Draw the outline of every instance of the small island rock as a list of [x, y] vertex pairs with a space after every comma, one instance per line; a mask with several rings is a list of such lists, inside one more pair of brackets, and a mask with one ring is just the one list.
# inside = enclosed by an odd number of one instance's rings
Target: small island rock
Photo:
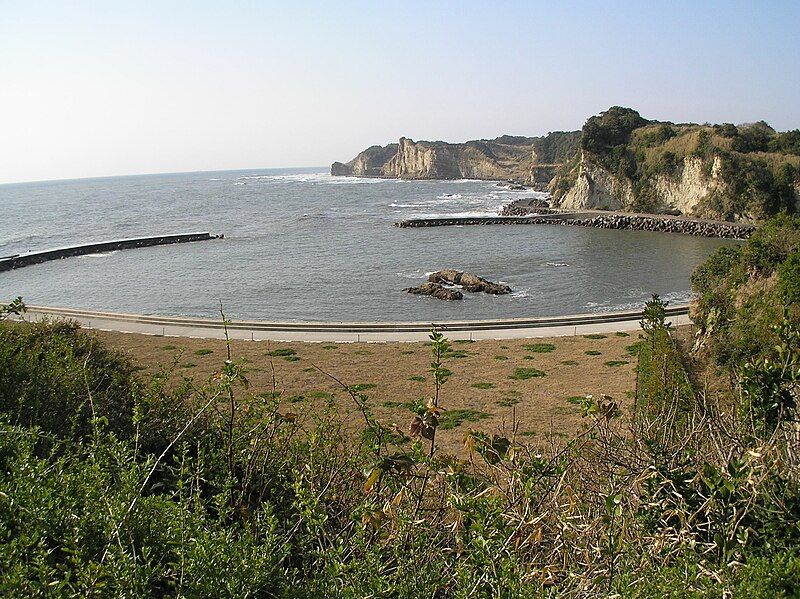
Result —
[[435, 282], [427, 282], [417, 287], [412, 287], [404, 289], [405, 292], [418, 295], [428, 295], [440, 299], [449, 301], [454, 300], [459, 300], [463, 299], [463, 295], [460, 291], [453, 289], [447, 289], [440, 284]]
[[494, 283], [476, 275], [452, 269], [446, 269], [430, 274], [428, 280], [431, 283], [444, 283], [454, 285], [460, 285], [465, 291], [472, 292], [483, 292], [494, 295], [501, 295], [513, 292], [509, 286], [496, 283]]

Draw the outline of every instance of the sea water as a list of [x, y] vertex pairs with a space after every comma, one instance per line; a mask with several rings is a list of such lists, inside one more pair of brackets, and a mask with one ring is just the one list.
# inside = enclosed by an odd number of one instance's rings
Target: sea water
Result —
[[[508, 201], [542, 194], [513, 191], [488, 180], [418, 181], [332, 177], [321, 168], [182, 173], [0, 185], [0, 256], [91, 242], [174, 233], [206, 231], [226, 236], [221, 240], [146, 248], [59, 260], [0, 273], [0, 303], [20, 295], [30, 304], [164, 315], [217, 316], [221, 303], [228, 317], [267, 320], [368, 321], [430, 321], [543, 316], [637, 308], [655, 292], [676, 304], [691, 299], [690, 272], [718, 247], [735, 242], [671, 234], [541, 225], [398, 228], [392, 224], [402, 219], [443, 216], [494, 216]], [[444, 268], [462, 269], [511, 286], [514, 292], [504, 297], [465, 293], [463, 301], [448, 302], [402, 292], [404, 288], [424, 283], [427, 273]]]

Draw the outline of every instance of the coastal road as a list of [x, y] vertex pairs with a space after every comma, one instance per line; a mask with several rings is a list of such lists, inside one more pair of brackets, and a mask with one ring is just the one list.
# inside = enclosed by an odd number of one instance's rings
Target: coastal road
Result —
[[[624, 331], [635, 331], [639, 329], [640, 311], [628, 311], [534, 318], [470, 321], [454, 321], [434, 323], [450, 340], [510, 339], [567, 336]], [[233, 339], [263, 341], [336, 342], [413, 342], [427, 340], [431, 323], [419, 322], [393, 322], [389, 323], [367, 322], [352, 323], [338, 322], [296, 322], [231, 321], [228, 325], [228, 335]], [[67, 319], [77, 321], [83, 328], [174, 337], [222, 339], [226, 336], [221, 320], [177, 317], [167, 317], [36, 306], [29, 306], [24, 319], [32, 321], [47, 319]], [[667, 316], [673, 325], [689, 324], [688, 305], [668, 307]]]

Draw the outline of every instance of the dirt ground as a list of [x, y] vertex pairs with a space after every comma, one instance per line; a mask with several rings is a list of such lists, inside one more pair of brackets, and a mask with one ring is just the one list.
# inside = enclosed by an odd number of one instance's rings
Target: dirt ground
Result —
[[[636, 332], [605, 335], [467, 342], [454, 342], [444, 364], [453, 374], [441, 390], [440, 405], [445, 409], [436, 438], [444, 451], [461, 453], [465, 433], [472, 428], [490, 433], [503, 432], [508, 435], [516, 418], [518, 435], [532, 440], [571, 435], [581, 427], [580, 396], [608, 394], [625, 407], [632, 405], [636, 359], [627, 348], [637, 341]], [[346, 418], [355, 418], [352, 399], [320, 368], [348, 385], [359, 385], [369, 397], [369, 405], [382, 423], [407, 431], [412, 415], [405, 403], [433, 394], [430, 347], [423, 343], [325, 343], [233, 341], [233, 359], [246, 359], [251, 392], [271, 392], [273, 366], [282, 399], [292, 410], [323, 405], [332, 394]], [[107, 344], [126, 353], [147, 372], [176, 363], [175, 376], [191, 377], [200, 384], [222, 365], [226, 354], [224, 341], [204, 339], [149, 336], [137, 334], [98, 331], [94, 333]]]

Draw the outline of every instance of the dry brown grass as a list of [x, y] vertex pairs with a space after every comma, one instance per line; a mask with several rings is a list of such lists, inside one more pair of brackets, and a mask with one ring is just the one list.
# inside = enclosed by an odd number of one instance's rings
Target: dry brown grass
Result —
[[[454, 373], [443, 389], [440, 403], [447, 411], [467, 410], [480, 420], [475, 422], [464, 421], [448, 430], [440, 430], [437, 440], [446, 452], [461, 453], [465, 433], [471, 428], [492, 432], [510, 428], [516, 417], [519, 434], [531, 440], [544, 439], [551, 435], [571, 437], [579, 428], [581, 420], [580, 408], [568, 398], [590, 394], [611, 396], [623, 406], [632, 405], [631, 394], [635, 386], [635, 359], [624, 349], [637, 340], [637, 333], [619, 337], [613, 333], [602, 339], [591, 339], [580, 336], [527, 340], [495, 340], [452, 344], [452, 351], [463, 352], [463, 357], [447, 357], [443, 364]], [[324, 343], [232, 341], [233, 357], [246, 359], [251, 390], [256, 393], [272, 391], [273, 365], [278, 388], [287, 404], [299, 409], [303, 406], [323, 406], [326, 394], [334, 394], [336, 404], [348, 411], [353, 402], [333, 380], [319, 370], [330, 373], [348, 385], [375, 385], [364, 390], [375, 415], [385, 424], [396, 423], [399, 429], [406, 431], [412, 414], [402, 404], [433, 393], [432, 377], [429, 372], [430, 349], [425, 343], [359, 343], [337, 344]], [[147, 372], [176, 363], [176, 380], [184, 375], [201, 383], [220, 367], [225, 357], [225, 342], [217, 340], [167, 337], [100, 331], [95, 334], [104, 342], [126, 353]], [[536, 368], [546, 375], [522, 380], [511, 378], [518, 368]], [[532, 343], [552, 343], [556, 348], [550, 353], [535, 353], [522, 347]], [[295, 352], [290, 358], [266, 355], [277, 349], [289, 349]], [[608, 366], [609, 361], [624, 361], [628, 364]], [[587, 355], [586, 351], [600, 351], [599, 355]]]

